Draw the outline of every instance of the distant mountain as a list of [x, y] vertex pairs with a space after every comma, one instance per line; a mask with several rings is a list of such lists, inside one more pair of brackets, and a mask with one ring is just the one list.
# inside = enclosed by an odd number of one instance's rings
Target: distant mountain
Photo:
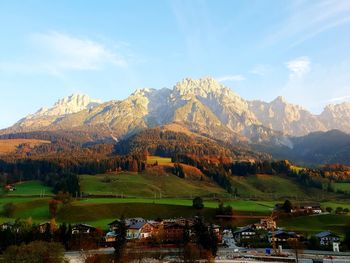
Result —
[[255, 145], [254, 149], [271, 153], [275, 158], [288, 159], [297, 163], [310, 165], [331, 164], [339, 164], [350, 165], [350, 134], [345, 133], [338, 130], [333, 130], [325, 132], [316, 132], [300, 137], [295, 137], [290, 139], [292, 143], [293, 147], [264, 145]]
[[252, 151], [247, 147], [243, 145], [232, 145], [219, 140], [215, 140], [192, 132], [185, 128], [183, 128], [177, 124], [168, 125], [144, 130], [118, 142], [115, 146], [116, 153], [124, 155], [125, 154], [133, 155], [134, 154], [141, 154], [165, 156], [171, 156], [184, 155], [195, 156], [196, 158], [207, 159], [213, 162], [220, 159], [223, 162], [243, 161], [262, 160], [266, 160], [271, 158], [269, 155]]
[[80, 94], [74, 94], [59, 100], [50, 108], [44, 107], [40, 109], [35, 113], [27, 116], [16, 123], [12, 128], [13, 130], [20, 131], [30, 131], [43, 129], [58, 122], [69, 115], [85, 110], [89, 110], [101, 103], [102, 102], [98, 100], [92, 99], [86, 95]]
[[297, 136], [301, 136], [309, 133], [315, 131], [323, 131], [327, 130], [325, 124], [320, 120], [319, 116], [313, 115], [309, 112], [301, 107], [301, 106], [290, 104], [281, 97], [277, 97], [276, 99], [269, 103], [258, 101], [253, 101], [249, 103], [250, 109], [257, 118], [264, 126], [269, 128], [273, 130], [280, 131], [287, 135]]
[[350, 129], [350, 102], [345, 102], [340, 104], [334, 105], [330, 105], [326, 106], [324, 110], [319, 117], [319, 118], [324, 124], [327, 128], [328, 129], [338, 129], [349, 133]]
[[321, 115], [314, 115], [299, 106], [287, 103], [283, 98], [279, 97], [269, 103], [260, 101], [247, 101], [231, 90], [212, 78], [207, 77], [196, 80], [187, 78], [177, 83], [172, 89], [164, 88], [159, 90], [151, 89], [141, 89], [136, 91], [124, 100], [103, 102], [91, 99], [85, 95], [73, 95], [58, 101], [52, 108], [44, 108], [20, 120], [13, 126], [0, 132], [2, 134], [11, 133], [41, 131], [75, 131], [91, 132], [96, 137], [110, 137], [119, 140], [145, 129], [173, 123], [177, 123], [196, 133], [230, 142], [270, 143], [281, 145], [294, 146], [288, 136], [303, 136], [315, 131], [327, 131], [335, 128], [350, 133], [350, 103], [327, 106]]

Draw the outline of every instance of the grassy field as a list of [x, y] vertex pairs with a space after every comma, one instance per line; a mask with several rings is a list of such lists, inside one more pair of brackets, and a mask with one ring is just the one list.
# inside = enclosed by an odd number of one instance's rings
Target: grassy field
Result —
[[[171, 198], [191, 198], [195, 196], [210, 197], [229, 197], [228, 193], [217, 185], [204, 177], [204, 181], [199, 179], [203, 177], [199, 174], [186, 177], [186, 179], [179, 178], [174, 175], [160, 172], [158, 176], [157, 170], [152, 170], [152, 175], [151, 172], [139, 174], [133, 173], [125, 173], [105, 175], [81, 175], [81, 188], [84, 193], [95, 195], [109, 195], [129, 197], [152, 198], [156, 197]], [[281, 175], [267, 175], [238, 176], [231, 177], [233, 187], [237, 189], [238, 197], [243, 198], [262, 200], [289, 199], [303, 200], [316, 199], [320, 199], [324, 197], [325, 193], [320, 190], [312, 188], [304, 188], [296, 181], [289, 177]], [[331, 197], [331, 193], [326, 194]]]
[[148, 156], [147, 159], [147, 164], [152, 165], [156, 163], [157, 161], [158, 165], [168, 165], [172, 163], [171, 160], [171, 158], [168, 158], [156, 156]]
[[147, 219], [166, 218], [182, 217], [186, 215], [188, 217], [194, 216], [200, 213], [208, 218], [213, 218], [215, 214], [215, 210], [210, 208], [206, 208], [200, 211], [193, 209], [192, 207], [179, 205], [163, 205], [148, 203], [120, 203], [98, 204], [87, 204], [75, 203], [71, 205], [63, 207], [58, 214], [58, 220], [68, 222], [89, 222], [98, 225], [101, 220], [114, 219], [122, 217], [120, 216], [131, 217], [142, 217]]
[[[73, 223], [84, 222], [100, 227], [105, 227], [108, 222], [123, 215], [129, 217], [142, 217], [150, 219], [180, 217], [189, 217], [194, 216], [200, 213], [206, 217], [212, 219], [218, 206], [218, 201], [205, 201], [205, 209], [199, 211], [192, 208], [192, 200], [180, 199], [159, 199], [155, 200], [138, 198], [139, 199], [97, 198], [75, 201], [66, 206], [62, 206], [57, 219], [58, 222], [69, 222]], [[0, 215], [0, 222], [14, 220], [17, 218], [26, 219], [30, 217], [34, 222], [39, 223], [49, 220], [48, 203], [49, 198], [30, 198], [9, 197], [0, 199], [0, 210], [2, 205], [8, 202], [14, 203], [16, 207], [13, 218], [6, 218]], [[272, 202], [259, 202], [238, 200], [240, 201], [229, 201], [225, 203], [232, 205], [236, 214], [269, 214], [273, 204]]]
[[304, 169], [303, 167], [292, 165], [291, 168], [294, 172], [299, 172]]
[[[52, 194], [52, 190], [50, 187], [44, 186], [41, 182], [37, 181], [25, 181], [27, 182], [17, 183], [15, 191], [6, 193], [2, 192], [0, 199], [0, 222], [14, 220], [17, 218], [26, 219], [30, 217], [34, 220], [33, 221], [38, 223], [49, 219], [48, 202], [51, 198]], [[15, 205], [15, 209], [13, 218], [5, 218], [2, 213], [3, 207], [5, 203], [12, 203]], [[40, 198], [39, 196], [45, 193], [45, 198]]]
[[[172, 199], [168, 198], [156, 199], [134, 198], [92, 198], [80, 201], [80, 204], [98, 204], [133, 203], [156, 204], [163, 205], [186, 206], [192, 206], [192, 199]], [[231, 200], [229, 201], [224, 201], [224, 205], [230, 205], [236, 211], [249, 212], [253, 212], [269, 214], [272, 210], [275, 204], [275, 201], [261, 201], [239, 200]], [[206, 200], [208, 201], [204, 201], [204, 206], [207, 208], [217, 208], [219, 203], [218, 201]]]
[[350, 183], [334, 183], [333, 185], [335, 190], [340, 190], [344, 191], [348, 193], [350, 193]]
[[333, 231], [343, 236], [345, 227], [350, 224], [350, 215], [338, 215], [330, 214], [328, 215], [306, 216], [300, 217], [283, 219], [278, 221], [278, 226], [303, 233], [311, 234], [315, 234], [322, 231], [328, 230]]
[[234, 188], [237, 188], [239, 197], [244, 198], [250, 198], [267, 200], [276, 199], [313, 199], [318, 197], [324, 195], [324, 192], [316, 189], [310, 188], [305, 188], [301, 187], [299, 183], [292, 178], [282, 175], [274, 175], [258, 174], [260, 175], [240, 176], [232, 176], [232, 183]]
[[[172, 175], [157, 172], [165, 167], [154, 167], [153, 174], [124, 173], [103, 175], [81, 175], [81, 191], [98, 196], [123, 196], [124, 198], [109, 197], [105, 198], [92, 197], [87, 199], [73, 201], [70, 205], [62, 206], [58, 214], [57, 221], [75, 223], [82, 222], [106, 229], [109, 222], [121, 216], [132, 217], [143, 217], [149, 219], [179, 217], [189, 217], [197, 215], [198, 211], [192, 208], [192, 198], [196, 196], [203, 196], [205, 208], [201, 213], [208, 218], [213, 218], [220, 198], [227, 205], [231, 205], [236, 215], [270, 215], [276, 202], [282, 202], [288, 198], [294, 202], [295, 198], [299, 200], [316, 199], [320, 193], [315, 190], [304, 190], [292, 178], [281, 176], [263, 175], [240, 177], [236, 176], [232, 178], [233, 186], [238, 189], [239, 200], [230, 199], [228, 194], [214, 183], [204, 180], [200, 180], [196, 176], [186, 179], [182, 179]], [[0, 222], [12, 220], [19, 218], [25, 219], [31, 217], [34, 222], [39, 223], [49, 220], [48, 200], [52, 197], [41, 198], [37, 197], [45, 191], [46, 195], [51, 194], [51, 189], [36, 181], [29, 181], [16, 185], [17, 190], [4, 195], [0, 199], [0, 212], [5, 203], [11, 202], [15, 204], [15, 210], [13, 218], [5, 218], [0, 213]], [[332, 215], [292, 218], [280, 220], [279, 225], [295, 231], [313, 233], [329, 229], [341, 234], [346, 224], [350, 224], [350, 215]], [[320, 203], [324, 209], [328, 206], [334, 209], [339, 206], [350, 209], [350, 202], [329, 201]], [[238, 226], [250, 223], [245, 219], [234, 219], [231, 223]], [[281, 201], [271, 201], [277, 199]]]
[[179, 178], [174, 175], [158, 175], [160, 176], [143, 174], [121, 173], [120, 174], [102, 175], [90, 176], [92, 175], [81, 175], [81, 190], [85, 193], [96, 195], [116, 195], [128, 197], [140, 197], [144, 198], [163, 197], [190, 198], [194, 196], [219, 196], [226, 197], [228, 196], [227, 192], [212, 182]]
[[0, 139], [0, 155], [7, 154], [15, 152], [18, 146], [22, 144], [28, 144], [30, 148], [34, 148], [36, 146], [46, 143], [51, 143], [50, 141], [31, 139]]
[[41, 200], [41, 199], [34, 197], [15, 197], [8, 196], [4, 197], [0, 197], [0, 210], [1, 210], [4, 204], [8, 203], [19, 204], [24, 204], [33, 201], [37, 200]]
[[19, 183], [15, 184], [16, 190], [11, 192], [7, 192], [6, 195], [9, 196], [18, 196], [39, 195], [43, 195], [43, 194], [47, 195], [51, 195], [53, 190], [49, 187], [44, 185], [39, 181], [26, 181]]
[[337, 207], [347, 208], [350, 209], [350, 202], [345, 202], [333, 201], [330, 201], [326, 202], [322, 202], [322, 205], [324, 208], [329, 207], [333, 208], [334, 211]]
[[[201, 212], [192, 208], [192, 200], [188, 199], [173, 199], [169, 198], [159, 199], [131, 198], [92, 198], [88, 199], [74, 201], [70, 204], [65, 206], [61, 206], [57, 219], [58, 222], [64, 222], [77, 223], [81, 222], [88, 223], [103, 229], [107, 229], [107, 224], [113, 220], [122, 216], [131, 217], [143, 217], [148, 219], [181, 217], [189, 217], [194, 216], [200, 213], [209, 219], [213, 219], [215, 214], [215, 210], [218, 206], [218, 201], [208, 200], [204, 202], [205, 208]], [[332, 215], [311, 216], [283, 219], [278, 222], [278, 226], [304, 233], [313, 234], [325, 230], [331, 230], [336, 232], [342, 234], [346, 225], [350, 223], [350, 215]], [[49, 220], [48, 203], [49, 198], [17, 197], [10, 197], [0, 198], [0, 211], [5, 203], [12, 202], [16, 206], [13, 218], [5, 218], [0, 214], [0, 223], [6, 221], [14, 220], [18, 218], [26, 219], [30, 217], [36, 224]], [[276, 201], [229, 200], [224, 203], [232, 206], [236, 215], [270, 215]], [[235, 219], [231, 223], [236, 226], [240, 226], [258, 221], [258, 219]], [[328, 206], [335, 207], [339, 206], [346, 207], [350, 207], [350, 203], [340, 203], [326, 202], [321, 204], [324, 207]]]
[[49, 219], [48, 204], [49, 198], [44, 198], [22, 197], [4, 197], [0, 199], [0, 210], [2, 213], [3, 205], [7, 203], [12, 203], [15, 205], [15, 209], [13, 218], [6, 218], [1, 212], [0, 217], [0, 222], [12, 221], [18, 218], [25, 219], [32, 217], [33, 221], [38, 223]]

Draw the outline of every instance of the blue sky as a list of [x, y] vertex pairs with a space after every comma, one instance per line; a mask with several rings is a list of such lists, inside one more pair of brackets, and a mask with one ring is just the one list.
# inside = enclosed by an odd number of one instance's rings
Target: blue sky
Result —
[[198, 78], [204, 76], [213, 76], [245, 98], [270, 101], [281, 94], [290, 102], [300, 104], [314, 113], [319, 113], [326, 104], [350, 101], [350, 1], [344, 0], [310, 1], [255, 1], [251, 0], [231, 1], [156, 1], [106, 1], [69, 0], [53, 1], [18, 1], [0, 1], [0, 128], [9, 126], [19, 119], [43, 106], [50, 106], [59, 98], [79, 91], [101, 100], [123, 99], [137, 88], [148, 87], [156, 88], [171, 87], [184, 77]]

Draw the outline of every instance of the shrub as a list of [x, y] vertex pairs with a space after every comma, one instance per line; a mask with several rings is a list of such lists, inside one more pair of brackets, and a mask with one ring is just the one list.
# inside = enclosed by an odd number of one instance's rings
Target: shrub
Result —
[[46, 262], [55, 263], [59, 263], [63, 262], [64, 254], [64, 249], [62, 245], [58, 243], [53, 243], [41, 241], [35, 241], [28, 244], [24, 244], [17, 246], [11, 246], [7, 248], [3, 254], [4, 262], [20, 263], [24, 262], [29, 263], [42, 263]]
[[14, 216], [15, 209], [15, 205], [12, 203], [6, 203], [3, 207], [3, 212], [4, 216], [9, 218]]
[[204, 208], [203, 199], [200, 197], [195, 197], [193, 200], [193, 208], [197, 209], [201, 209]]

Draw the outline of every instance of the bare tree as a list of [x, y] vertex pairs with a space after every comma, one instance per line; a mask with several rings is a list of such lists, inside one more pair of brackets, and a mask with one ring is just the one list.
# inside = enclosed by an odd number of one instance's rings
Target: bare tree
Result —
[[304, 248], [302, 243], [300, 242], [298, 238], [289, 238], [287, 241], [288, 245], [294, 252], [296, 259], [296, 263], [300, 262], [299, 261], [299, 257], [302, 252]]

